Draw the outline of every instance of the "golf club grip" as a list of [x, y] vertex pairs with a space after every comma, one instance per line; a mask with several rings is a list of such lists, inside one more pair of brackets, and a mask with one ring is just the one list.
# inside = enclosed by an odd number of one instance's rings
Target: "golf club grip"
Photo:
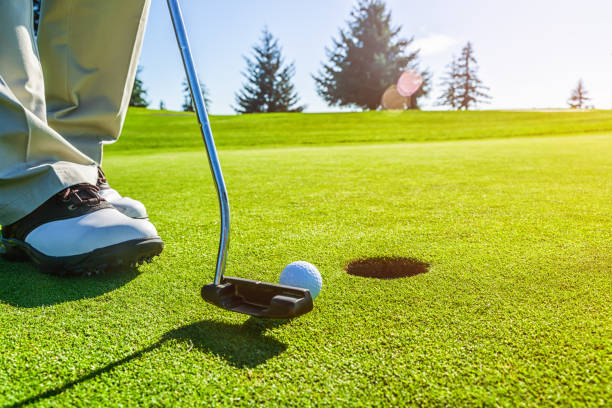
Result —
[[194, 63], [178, 0], [167, 0], [167, 2], [177, 41], [181, 54], [196, 113], [198, 119], [210, 166], [214, 179], [219, 203], [221, 219], [221, 230], [218, 254], [214, 280], [214, 284], [220, 284], [224, 275], [229, 244], [230, 218], [230, 212], [228, 196], [214, 141], [196, 69]]

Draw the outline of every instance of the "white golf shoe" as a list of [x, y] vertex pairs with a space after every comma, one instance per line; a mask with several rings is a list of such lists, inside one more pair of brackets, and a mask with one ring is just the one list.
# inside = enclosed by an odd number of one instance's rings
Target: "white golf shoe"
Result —
[[127, 197], [122, 197], [115, 189], [111, 188], [102, 169], [98, 166], [98, 175], [97, 186], [99, 190], [98, 194], [112, 205], [118, 210], [129, 217], [139, 219], [148, 219], [146, 208], [141, 202]]
[[68, 188], [57, 194], [27, 216], [11, 225], [3, 226], [1, 240], [4, 251], [4, 257], [10, 260], [31, 260], [37, 264], [43, 272], [61, 275], [70, 275], [95, 274], [110, 269], [122, 266], [135, 266], [149, 261], [163, 251], [163, 243], [155, 228], [148, 220], [131, 218], [120, 212], [98, 194], [98, 187], [86, 184], [82, 184]]

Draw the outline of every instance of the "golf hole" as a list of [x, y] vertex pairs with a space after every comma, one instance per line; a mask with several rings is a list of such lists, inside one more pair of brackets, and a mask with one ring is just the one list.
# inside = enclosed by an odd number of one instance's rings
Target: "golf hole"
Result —
[[361, 277], [381, 279], [385, 280], [409, 277], [428, 272], [429, 268], [429, 264], [410, 258], [395, 257], [393, 258], [372, 258], [360, 259], [352, 261], [347, 265], [345, 269], [348, 274]]

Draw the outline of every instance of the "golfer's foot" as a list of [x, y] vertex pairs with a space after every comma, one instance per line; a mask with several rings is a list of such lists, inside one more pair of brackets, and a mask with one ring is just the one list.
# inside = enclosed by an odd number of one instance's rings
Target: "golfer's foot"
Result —
[[121, 196], [116, 190], [112, 189], [108, 183], [105, 175], [100, 167], [98, 169], [98, 175], [97, 186], [99, 189], [99, 195], [113, 205], [118, 210], [122, 213], [132, 218], [147, 219], [147, 214], [145, 206], [140, 202], [130, 198]]
[[133, 266], [148, 262], [163, 251], [163, 243], [154, 226], [147, 220], [133, 219], [121, 213], [98, 194], [98, 187], [86, 184], [80, 184], [66, 189], [54, 196], [30, 214], [13, 224], [3, 227], [1, 233], [1, 242], [4, 249], [4, 257], [10, 260], [31, 260], [37, 264], [43, 272], [61, 275], [71, 275], [94, 274], [119, 266]]

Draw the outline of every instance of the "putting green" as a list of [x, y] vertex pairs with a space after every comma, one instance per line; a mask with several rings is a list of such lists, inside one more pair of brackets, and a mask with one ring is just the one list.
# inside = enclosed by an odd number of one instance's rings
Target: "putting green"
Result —
[[[42, 406], [75, 405], [83, 406], [344, 405], [406, 406], [477, 405], [603, 405], [612, 398], [612, 312], [611, 136], [601, 135], [480, 140], [220, 150], [233, 212], [233, 230], [228, 271], [232, 275], [275, 282], [284, 264], [301, 259], [315, 263], [323, 275], [324, 286], [312, 313], [290, 322], [260, 321], [216, 309], [201, 300], [198, 289], [212, 278], [219, 224], [216, 199], [202, 147], [177, 151], [111, 151], [104, 164], [110, 183], [124, 194], [143, 200], [166, 245], [163, 255], [135, 272], [115, 273], [91, 279], [61, 279], [39, 274], [32, 266], [0, 262], [0, 405], [35, 402]], [[402, 255], [429, 264], [429, 272], [394, 281], [349, 276], [343, 269], [353, 259]], [[172, 133], [169, 126], [149, 134], [153, 145]]]

